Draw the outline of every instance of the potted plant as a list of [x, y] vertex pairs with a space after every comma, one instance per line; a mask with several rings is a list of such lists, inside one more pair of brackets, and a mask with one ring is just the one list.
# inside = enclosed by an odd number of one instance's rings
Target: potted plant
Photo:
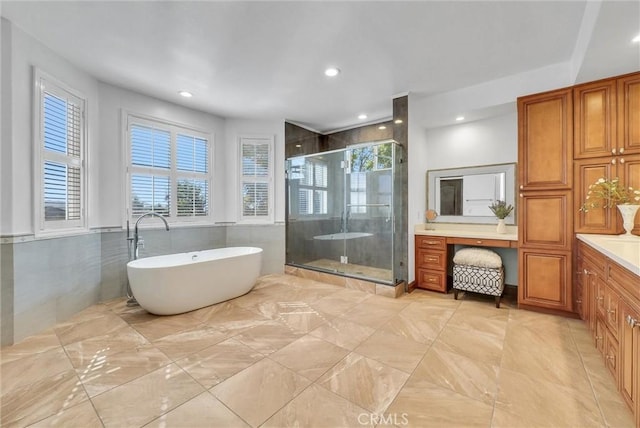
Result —
[[616, 206], [622, 215], [623, 220], [623, 224], [626, 234], [630, 236], [634, 225], [634, 219], [637, 211], [640, 206], [640, 190], [637, 190], [630, 186], [623, 185], [617, 177], [610, 180], [604, 178], [600, 178], [594, 183], [589, 186], [587, 195], [580, 211], [587, 213], [590, 209], [601, 208], [610, 208]]
[[505, 218], [512, 212], [514, 208], [511, 204], [507, 204], [506, 201], [498, 200], [489, 206], [490, 209], [498, 219], [497, 233], [506, 233], [506, 227], [504, 221]]

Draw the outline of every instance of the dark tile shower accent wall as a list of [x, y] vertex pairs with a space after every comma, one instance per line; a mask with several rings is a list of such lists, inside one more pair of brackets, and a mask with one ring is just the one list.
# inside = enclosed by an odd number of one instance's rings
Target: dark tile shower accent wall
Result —
[[[407, 167], [408, 119], [408, 96], [404, 96], [393, 99], [393, 116], [392, 120], [327, 134], [320, 134], [290, 123], [285, 122], [285, 158], [342, 149], [354, 144], [392, 139], [397, 142], [395, 157], [396, 161], [394, 185], [395, 196], [394, 215], [395, 219], [394, 262], [395, 279], [406, 283], [408, 279], [408, 171]], [[287, 244], [287, 261], [294, 260], [297, 265], [316, 259], [315, 244], [311, 246], [308, 237], [296, 241], [293, 237], [306, 236], [301, 233], [302, 229], [311, 236], [327, 234], [339, 229], [341, 219], [315, 220], [311, 230], [303, 229], [310, 225], [304, 221], [288, 221], [286, 226]], [[380, 252], [368, 252], [368, 254], [358, 250], [354, 252], [354, 256], [349, 255], [351, 263], [384, 266], [384, 258], [389, 256]], [[367, 227], [376, 227], [368, 223]], [[376, 242], [371, 242], [372, 246], [376, 246]], [[382, 124], [386, 129], [379, 129]], [[336, 245], [334, 242], [326, 245]]]

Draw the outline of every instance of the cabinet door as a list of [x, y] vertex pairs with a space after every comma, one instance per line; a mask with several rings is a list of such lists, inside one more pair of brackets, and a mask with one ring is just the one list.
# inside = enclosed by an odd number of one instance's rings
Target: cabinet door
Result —
[[605, 336], [604, 355], [605, 363], [611, 374], [614, 378], [617, 386], [620, 378], [619, 363], [619, 350], [618, 343], [612, 335], [609, 330], [605, 329], [606, 331]]
[[609, 330], [613, 336], [617, 339], [619, 338], [619, 305], [620, 299], [617, 293], [611, 289], [608, 285], [605, 290], [605, 321]]
[[[639, 385], [636, 383], [640, 362], [640, 356], [638, 353], [638, 344], [640, 328], [640, 311], [633, 308], [624, 302], [621, 302], [620, 307], [621, 328], [619, 340], [620, 350], [620, 386], [621, 392], [625, 400], [631, 409], [635, 409], [638, 399], [638, 389]], [[635, 327], [635, 323], [639, 324]]]
[[[617, 157], [617, 173], [622, 183], [635, 189], [640, 189], [640, 154], [633, 155], [622, 155]], [[636, 234], [640, 234], [640, 215], [637, 214], [635, 220], [635, 225], [632, 232]], [[618, 228], [618, 233], [623, 233], [622, 223], [623, 223], [621, 215], [617, 212]]]
[[618, 101], [618, 150], [625, 154], [640, 153], [640, 73], [636, 73], [631, 75], [618, 79], [617, 83], [618, 87], [618, 93], [617, 97]]
[[549, 192], [525, 192], [520, 194], [518, 210], [519, 247], [541, 248], [570, 251], [572, 247], [573, 214], [572, 193], [568, 191], [553, 191]]
[[617, 107], [616, 98], [617, 87], [615, 78], [591, 83], [574, 87], [574, 158], [578, 159], [607, 156], [617, 153], [616, 148], [617, 141], [616, 136], [617, 127], [616, 112]]
[[518, 98], [518, 158], [519, 184], [521, 190], [552, 189], [568, 189], [572, 188], [573, 129], [572, 88], [560, 90]]
[[547, 250], [533, 250], [520, 248], [519, 253], [519, 275], [518, 300], [519, 304], [568, 311], [572, 311], [571, 286], [572, 271], [571, 266], [571, 252], [563, 252]]
[[616, 230], [617, 209], [605, 208], [590, 208], [587, 213], [580, 211], [580, 208], [585, 201], [589, 190], [589, 186], [596, 182], [600, 178], [610, 179], [614, 177], [616, 172], [616, 158], [612, 156], [604, 158], [576, 160], [574, 163], [574, 181], [575, 185], [574, 192], [574, 201], [575, 233], [582, 233], [615, 234]]

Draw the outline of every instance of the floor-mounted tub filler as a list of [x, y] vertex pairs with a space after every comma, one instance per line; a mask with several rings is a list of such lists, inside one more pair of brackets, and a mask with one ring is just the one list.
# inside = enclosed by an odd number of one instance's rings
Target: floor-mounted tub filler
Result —
[[150, 257], [131, 261], [127, 264], [128, 277], [133, 294], [142, 308], [155, 315], [172, 315], [190, 311], [208, 306], [246, 294], [253, 288], [261, 270], [262, 249], [253, 247], [229, 247], [202, 251]]

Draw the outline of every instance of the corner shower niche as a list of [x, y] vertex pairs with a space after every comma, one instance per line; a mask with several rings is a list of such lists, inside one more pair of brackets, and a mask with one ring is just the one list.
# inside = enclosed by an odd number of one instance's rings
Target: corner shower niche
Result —
[[286, 264], [295, 266], [369, 280], [390, 285], [394, 284], [394, 178], [396, 143], [391, 140], [354, 145], [344, 149], [289, 158], [286, 163], [287, 179]]

